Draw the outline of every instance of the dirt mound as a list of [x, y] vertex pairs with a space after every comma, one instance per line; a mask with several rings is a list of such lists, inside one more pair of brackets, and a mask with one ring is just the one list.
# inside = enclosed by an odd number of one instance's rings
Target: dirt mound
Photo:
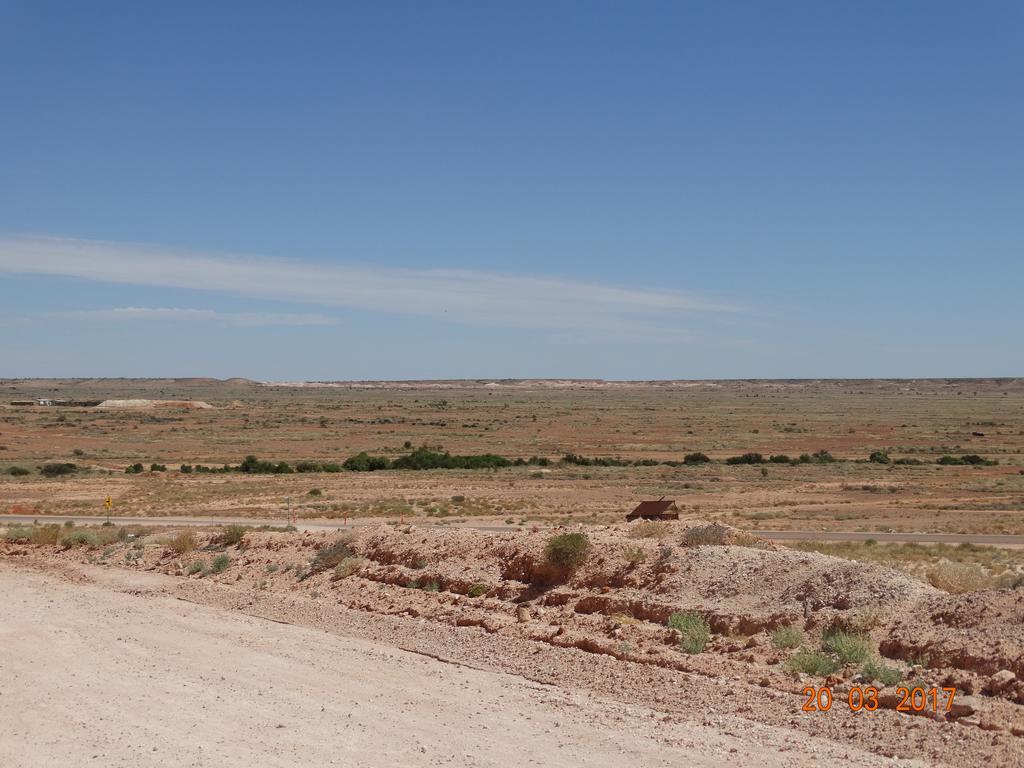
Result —
[[134, 399], [112, 399], [103, 401], [96, 407], [107, 409], [139, 409], [162, 408], [206, 409], [210, 409], [214, 407], [203, 401], [174, 400]]

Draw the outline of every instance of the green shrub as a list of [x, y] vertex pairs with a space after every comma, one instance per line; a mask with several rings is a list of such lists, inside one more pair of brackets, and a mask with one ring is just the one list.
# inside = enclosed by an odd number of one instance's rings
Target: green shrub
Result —
[[810, 458], [813, 462], [821, 464], [824, 463], [831, 463], [835, 462], [835, 459], [829, 451], [825, 450], [820, 450], [812, 454]]
[[144, 472], [144, 466], [140, 463], [135, 463], [125, 468], [125, 474], [138, 474]]
[[318, 488], [311, 488], [306, 494], [313, 497], [318, 497], [322, 496], [322, 491]]
[[795, 648], [803, 642], [804, 636], [802, 630], [794, 626], [789, 625], [787, 626], [780, 626], [773, 631], [771, 636], [774, 647], [781, 649]]
[[265, 568], [265, 573], [274, 573], [279, 569], [279, 565], [275, 563], [268, 563]]
[[710, 462], [711, 460], [707, 455], [701, 452], [693, 452], [685, 455], [683, 461], [684, 465], [696, 465]]
[[210, 569], [212, 573], [220, 573], [227, 569], [230, 563], [230, 557], [225, 554], [221, 554], [213, 559]]
[[389, 469], [389, 464], [388, 459], [384, 457], [373, 457], [364, 452], [360, 453], [345, 460], [341, 466], [346, 470], [360, 472], [369, 472]]
[[677, 612], [671, 614], [668, 620], [668, 627], [680, 632], [679, 644], [687, 654], [696, 654], [702, 652], [710, 639], [710, 628], [706, 620], [698, 614], [690, 612]]
[[194, 575], [204, 570], [204, 563], [200, 560], [194, 560], [188, 567], [186, 572], [190, 575]]
[[806, 648], [802, 648], [790, 657], [786, 664], [786, 668], [791, 672], [805, 674], [820, 677], [824, 677], [835, 672], [838, 667], [834, 659], [828, 654], [821, 651], [817, 651]]
[[189, 474], [193, 472], [193, 466], [188, 464], [181, 464], [179, 470], [182, 474]]
[[789, 464], [793, 463], [793, 459], [787, 455], [783, 454], [773, 455], [767, 460], [772, 463], [783, 464]]
[[31, 473], [29, 469], [19, 466], [12, 466], [7, 470], [7, 474], [14, 476], [25, 476]]
[[151, 463], [150, 468], [150, 472], [166, 472], [167, 470], [166, 466], [162, 464], [155, 463]]
[[903, 679], [903, 673], [898, 667], [887, 665], [876, 659], [871, 659], [863, 664], [861, 671], [864, 676], [871, 680], [875, 680], [880, 682], [885, 686], [889, 686], [894, 685]]
[[868, 459], [870, 463], [884, 464], [888, 464], [892, 463], [892, 460], [886, 451], [876, 450], [870, 454]]
[[423, 586], [424, 591], [431, 592], [440, 592], [440, 583], [436, 580], [428, 580]]
[[591, 548], [590, 540], [585, 533], [567, 533], [554, 536], [547, 543], [544, 550], [545, 559], [551, 565], [566, 571], [574, 571], [585, 563], [589, 555]]
[[834, 653], [841, 663], [862, 663], [870, 658], [873, 650], [870, 640], [866, 637], [839, 630], [827, 634], [823, 639], [823, 649]]
[[32, 541], [33, 527], [22, 525], [13, 525], [6, 530], [3, 537], [6, 541], [19, 542], [28, 542]]
[[480, 583], [475, 583], [468, 589], [467, 595], [472, 598], [480, 597], [485, 595], [490, 591], [490, 587], [486, 584]]
[[40, 473], [46, 477], [54, 477], [66, 475], [74, 473], [78, 471], [77, 465], [70, 463], [49, 463], [41, 466]]

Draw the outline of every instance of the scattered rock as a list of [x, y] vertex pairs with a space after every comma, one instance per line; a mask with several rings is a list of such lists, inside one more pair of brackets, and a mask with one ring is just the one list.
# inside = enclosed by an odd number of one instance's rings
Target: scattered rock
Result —
[[977, 712], [980, 706], [978, 699], [970, 695], [962, 695], [960, 696], [955, 696], [949, 710], [950, 717], [957, 718], [961, 718], [971, 716]]
[[1004, 669], [997, 672], [990, 677], [986, 686], [986, 690], [993, 693], [999, 693], [1008, 688], [1016, 679], [1016, 675], [1010, 670]]

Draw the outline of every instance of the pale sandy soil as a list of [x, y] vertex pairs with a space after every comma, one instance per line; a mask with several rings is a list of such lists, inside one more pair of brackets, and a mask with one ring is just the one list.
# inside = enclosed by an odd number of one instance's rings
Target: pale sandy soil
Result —
[[4, 596], [0, 628], [0, 762], [8, 767], [108, 765], [157, 766], [413, 766], [436, 765], [473, 766], [687, 766], [923, 765], [927, 763], [892, 760], [794, 730], [767, 727], [735, 717], [706, 724], [637, 705], [402, 651], [388, 645], [268, 620], [175, 599], [172, 576], [96, 568], [53, 574], [1, 563], [0, 590]]

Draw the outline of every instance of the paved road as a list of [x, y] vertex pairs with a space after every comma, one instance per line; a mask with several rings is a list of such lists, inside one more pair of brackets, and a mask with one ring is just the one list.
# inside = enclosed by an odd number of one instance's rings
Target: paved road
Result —
[[[970, 544], [1024, 547], [1024, 535], [936, 533], [909, 532], [855, 531], [752, 530], [752, 533], [774, 541], [804, 541], [859, 542], [870, 540], [881, 542]], [[263, 518], [220, 518], [166, 517], [127, 517], [116, 516], [109, 518], [118, 525], [211, 526], [233, 524], [253, 525], [284, 525], [287, 521]], [[101, 516], [41, 516], [0, 514], [0, 524], [29, 524], [35, 521], [61, 523], [72, 521], [77, 524], [95, 524], [107, 519]], [[296, 521], [295, 526], [302, 531], [318, 531], [377, 525], [384, 519], [362, 519], [351, 521], [346, 524], [339, 520], [310, 519]], [[521, 527], [490, 524], [459, 523], [437, 528], [456, 527], [495, 532], [521, 530]], [[425, 527], [434, 525], [417, 519], [416, 525]]]

